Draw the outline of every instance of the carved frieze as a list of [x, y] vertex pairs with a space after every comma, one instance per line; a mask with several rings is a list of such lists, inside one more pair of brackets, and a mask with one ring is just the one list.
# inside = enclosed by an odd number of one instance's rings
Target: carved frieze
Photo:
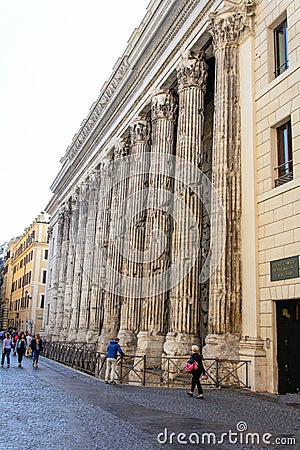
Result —
[[81, 128], [79, 133], [75, 137], [72, 143], [67, 150], [66, 154], [64, 158], [62, 158], [62, 162], [64, 162], [65, 158], [72, 159], [74, 157], [85, 141], [87, 137], [91, 132], [98, 120], [103, 110], [107, 104], [110, 100], [129, 68], [129, 63], [128, 58], [126, 55], [122, 60], [113, 77], [110, 81], [105, 87], [104, 90], [93, 108], [89, 116], [85, 121], [83, 128]]

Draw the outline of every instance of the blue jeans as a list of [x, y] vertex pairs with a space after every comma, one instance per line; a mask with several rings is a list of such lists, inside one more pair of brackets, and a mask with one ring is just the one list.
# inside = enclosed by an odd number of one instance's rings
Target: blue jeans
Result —
[[1, 364], [2, 366], [4, 365], [5, 355], [7, 360], [7, 365], [10, 365], [10, 355], [11, 349], [9, 348], [5, 348], [4, 351], [4, 353], [2, 353], [2, 359]]
[[38, 364], [39, 354], [40, 356], [40, 350], [32, 350], [32, 357], [33, 363], [34, 363]]

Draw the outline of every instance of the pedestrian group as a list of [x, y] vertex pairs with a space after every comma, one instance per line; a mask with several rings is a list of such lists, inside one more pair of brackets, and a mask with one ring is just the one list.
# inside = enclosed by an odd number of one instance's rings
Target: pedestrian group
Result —
[[[37, 334], [33, 338], [30, 333], [12, 331], [10, 332], [5, 332], [5, 337], [2, 342], [2, 352], [1, 367], [4, 367], [5, 358], [7, 363], [7, 368], [10, 368], [10, 358], [11, 352], [18, 357], [18, 367], [22, 367], [22, 361], [24, 356], [32, 358], [32, 366], [37, 368], [40, 354], [43, 350], [43, 342], [39, 334]], [[191, 373], [192, 377], [190, 390], [187, 394], [193, 398], [195, 389], [197, 386], [198, 394], [197, 399], [204, 399], [202, 386], [200, 380], [201, 376], [205, 376], [205, 371], [199, 347], [196, 345], [192, 345], [190, 357], [185, 365], [191, 367], [187, 371]], [[105, 383], [110, 384], [115, 384], [118, 377], [116, 370], [118, 354], [123, 358], [125, 355], [119, 344], [119, 339], [117, 336], [115, 339], [111, 340], [107, 348], [106, 360]]]
[[31, 333], [25, 333], [22, 331], [18, 332], [14, 329], [4, 332], [4, 337], [2, 341], [2, 350], [1, 367], [4, 367], [5, 360], [6, 358], [7, 368], [9, 368], [11, 364], [11, 353], [13, 356], [17, 356], [18, 362], [18, 367], [21, 368], [24, 356], [32, 359], [32, 366], [38, 368], [39, 356], [43, 349], [43, 342], [39, 334], [36, 334], [34, 338], [31, 335]]

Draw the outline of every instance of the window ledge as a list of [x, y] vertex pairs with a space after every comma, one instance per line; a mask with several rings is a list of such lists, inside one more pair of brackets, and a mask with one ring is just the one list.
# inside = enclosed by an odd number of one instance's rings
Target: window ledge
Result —
[[255, 100], [256, 102], [258, 100], [265, 95], [272, 89], [282, 82], [287, 78], [293, 73], [299, 69], [299, 66], [293, 68], [289, 67], [289, 68], [285, 70], [285, 72], [275, 78], [271, 81], [264, 87], [256, 93]]
[[257, 196], [257, 203], [260, 203], [269, 199], [277, 196], [294, 189], [300, 186], [300, 178], [297, 178], [282, 185], [277, 187], [271, 188], [273, 189], [269, 191], [261, 194]]

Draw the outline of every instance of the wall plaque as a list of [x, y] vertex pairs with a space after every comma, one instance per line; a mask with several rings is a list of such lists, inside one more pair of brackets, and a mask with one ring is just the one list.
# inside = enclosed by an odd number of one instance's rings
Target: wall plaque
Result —
[[271, 281], [275, 281], [299, 277], [299, 256], [292, 256], [294, 257], [285, 258], [273, 261], [270, 262]]

